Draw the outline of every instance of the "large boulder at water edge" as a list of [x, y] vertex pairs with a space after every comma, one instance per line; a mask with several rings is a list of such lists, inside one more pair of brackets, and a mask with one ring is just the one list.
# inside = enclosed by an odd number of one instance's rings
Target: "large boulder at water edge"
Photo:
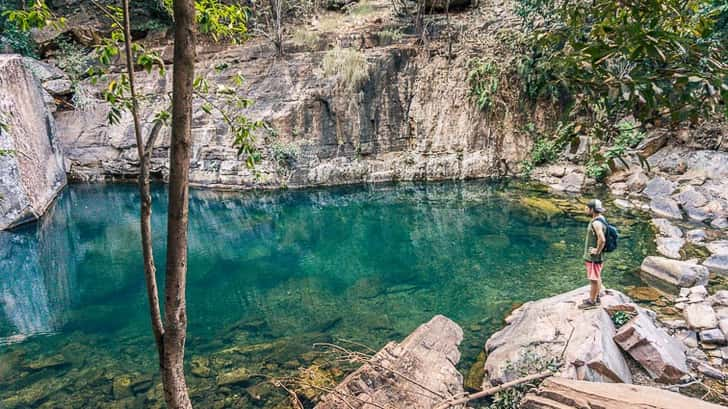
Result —
[[[581, 311], [578, 306], [588, 295], [588, 287], [583, 287], [557, 296], [527, 303], [513, 312], [506, 320], [508, 325], [490, 338], [485, 344], [486, 354], [484, 388], [503, 383], [520, 377], [524, 371], [532, 370], [529, 366], [541, 366], [549, 361], [563, 360], [560, 375], [568, 378], [601, 382], [632, 382], [631, 374], [619, 348], [613, 339], [616, 330], [608, 313], [602, 308]], [[602, 299], [602, 306], [629, 304], [631, 299], [619, 292], [610, 290]], [[533, 362], [540, 360], [545, 362]]]
[[45, 104], [39, 82], [23, 63], [22, 57], [15, 55], [0, 55], [0, 120], [3, 124], [0, 128], [0, 215], [0, 230], [10, 228], [35, 219], [41, 216], [52, 202], [59, 190], [65, 186], [66, 182], [62, 153], [56, 140], [54, 119]]
[[705, 267], [694, 263], [655, 256], [649, 256], [644, 259], [641, 268], [644, 278], [649, 282], [660, 285], [670, 287], [670, 289], [674, 289], [678, 287], [690, 287], [707, 284], [709, 275], [709, 270]]
[[463, 394], [462, 376], [455, 367], [461, 357], [458, 347], [463, 337], [463, 330], [448, 318], [438, 315], [428, 322], [420, 326], [401, 343], [391, 342], [373, 356], [369, 362], [347, 377], [330, 393], [324, 396], [315, 408], [321, 409], [389, 407], [393, 404], [400, 408], [422, 409], [433, 407], [444, 399]]
[[521, 403], [521, 408], [526, 409], [580, 408], [621, 409], [627, 408], [638, 409], [718, 409], [724, 407], [661, 389], [646, 386], [609, 384], [579, 381], [553, 377], [545, 380], [536, 391], [525, 396]]

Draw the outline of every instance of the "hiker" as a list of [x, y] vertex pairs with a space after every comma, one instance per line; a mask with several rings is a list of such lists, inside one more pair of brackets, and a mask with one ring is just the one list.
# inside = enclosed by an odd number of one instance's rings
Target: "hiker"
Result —
[[601, 201], [597, 199], [592, 199], [587, 205], [585, 209], [586, 214], [591, 217], [587, 230], [585, 240], [585, 244], [584, 257], [587, 275], [590, 282], [590, 289], [589, 298], [584, 300], [579, 307], [583, 309], [592, 308], [596, 306], [600, 303], [601, 277], [601, 273], [603, 265], [603, 254], [605, 249], [606, 241], [607, 224], [606, 220], [602, 214], [605, 210], [602, 205]]

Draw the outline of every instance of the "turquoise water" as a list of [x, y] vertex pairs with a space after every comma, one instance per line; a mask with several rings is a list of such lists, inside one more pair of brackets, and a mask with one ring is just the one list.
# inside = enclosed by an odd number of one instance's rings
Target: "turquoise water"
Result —
[[[187, 365], [191, 394], [199, 407], [286, 407], [286, 395], [264, 381], [272, 377], [297, 378], [304, 368], [319, 368], [323, 383], [339, 380], [352, 368], [335, 363], [311, 345], [317, 342], [356, 342], [377, 349], [390, 340], [399, 340], [435, 314], [446, 314], [465, 329], [461, 368], [465, 373], [489, 334], [501, 327], [503, 317], [515, 305], [586, 284], [581, 259], [585, 222], [565, 213], [539, 212], [523, 204], [524, 198], [542, 195], [522, 187], [475, 182], [430, 184], [361, 186], [271, 193], [230, 193], [192, 191], [190, 209]], [[74, 186], [65, 190], [48, 216], [40, 224], [0, 234], [0, 408], [160, 407], [161, 402], [140, 257], [136, 187], [124, 185]], [[635, 272], [651, 241], [648, 225], [614, 214], [625, 236], [617, 253], [612, 254], [605, 269], [606, 285], [618, 288], [640, 284]], [[154, 189], [154, 227], [158, 269], [163, 270], [166, 195], [162, 187]], [[579, 206], [572, 199], [549, 202], [564, 208]], [[300, 390], [307, 405], [316, 391]]]

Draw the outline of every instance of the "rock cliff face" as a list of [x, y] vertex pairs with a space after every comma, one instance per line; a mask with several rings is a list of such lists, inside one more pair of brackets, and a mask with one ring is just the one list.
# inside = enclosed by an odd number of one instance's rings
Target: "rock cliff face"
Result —
[[[232, 136], [221, 118], [203, 114], [197, 102], [193, 133], [194, 145], [190, 177], [194, 185], [222, 188], [232, 188], [324, 185], [395, 180], [432, 180], [500, 176], [509, 168], [513, 170], [529, 150], [529, 139], [513, 131], [511, 120], [490, 120], [467, 100], [466, 57], [449, 60], [441, 56], [419, 52], [408, 43], [379, 47], [365, 41], [361, 46], [368, 62], [369, 78], [360, 88], [353, 91], [343, 88], [321, 72], [322, 51], [293, 52], [280, 59], [275, 58], [274, 50], [256, 39], [243, 46], [222, 50], [200, 50], [198, 72], [209, 74], [211, 84], [222, 83], [229, 72], [215, 73], [214, 67], [225, 66], [244, 75], [246, 82], [238, 91], [255, 102], [246, 112], [248, 118], [268, 121], [274, 132], [259, 132], [258, 143], [263, 159], [253, 172], [232, 146]], [[59, 111], [56, 116], [69, 167], [69, 178], [82, 181], [128, 179], [136, 175], [138, 163], [130, 116], [124, 116], [119, 125], [106, 126], [108, 106], [97, 100], [88, 111]], [[168, 173], [167, 154], [170, 130], [166, 128], [155, 146], [152, 173], [163, 180]], [[147, 93], [160, 94], [171, 89], [171, 72], [162, 79], [155, 74], [141, 75], [141, 88]], [[166, 108], [167, 102], [160, 100], [144, 107], [143, 117], [149, 130], [154, 112]]]
[[62, 153], [56, 139], [54, 119], [46, 107], [41, 89], [37, 80], [25, 66], [21, 57], [12, 55], [0, 55], [0, 114], [4, 129], [0, 129], [0, 210], [0, 230], [10, 228], [40, 217], [52, 202], [56, 194], [66, 183]]

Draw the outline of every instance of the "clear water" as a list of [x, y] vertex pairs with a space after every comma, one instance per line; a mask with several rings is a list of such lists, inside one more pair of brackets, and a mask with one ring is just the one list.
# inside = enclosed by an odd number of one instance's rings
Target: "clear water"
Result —
[[[356, 342], [378, 349], [390, 340], [398, 340], [436, 314], [445, 314], [465, 328], [461, 368], [465, 373], [489, 335], [501, 326], [503, 317], [514, 305], [586, 284], [581, 263], [585, 222], [566, 214], [546, 216], [523, 206], [522, 199], [541, 195], [524, 187], [472, 182], [411, 185], [364, 186], [269, 193], [225, 193], [194, 190], [191, 196], [188, 290], [188, 378], [193, 398], [199, 407], [285, 407], [286, 395], [262, 381], [269, 377], [297, 377], [301, 368], [316, 365], [326, 370], [325, 380], [340, 379], [350, 368], [340, 368], [312, 349], [314, 342]], [[50, 214], [38, 225], [0, 234], [0, 408], [160, 407], [159, 384], [141, 265], [136, 187], [124, 185], [72, 186], [64, 191]], [[625, 235], [619, 251], [611, 256], [605, 269], [606, 285], [619, 288], [640, 283], [635, 273], [651, 239], [647, 224], [613, 214]], [[160, 186], [154, 190], [154, 228], [158, 267], [162, 271], [166, 194]], [[221, 375], [244, 366], [255, 377], [227, 385]], [[574, 201], [560, 200], [561, 207], [574, 206]]]

